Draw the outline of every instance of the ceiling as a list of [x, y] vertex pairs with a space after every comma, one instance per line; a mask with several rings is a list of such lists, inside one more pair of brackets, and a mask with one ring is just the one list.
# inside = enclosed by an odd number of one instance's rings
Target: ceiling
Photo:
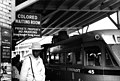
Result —
[[[109, 15], [114, 13], [119, 10], [120, 10], [120, 0], [39, 0], [39, 1], [17, 12], [26, 12], [30, 13], [32, 12], [43, 15], [42, 16], [42, 21], [41, 27], [42, 25], [42, 36], [52, 36], [54, 34], [58, 34], [59, 31], [66, 30], [68, 34], [73, 32], [84, 27], [89, 25], [103, 18], [108, 16]], [[25, 1], [27, 0], [16, 0], [16, 6]]]

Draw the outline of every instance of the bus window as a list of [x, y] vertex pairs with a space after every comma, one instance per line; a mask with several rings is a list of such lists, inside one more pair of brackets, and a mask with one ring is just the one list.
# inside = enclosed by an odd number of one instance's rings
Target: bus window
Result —
[[64, 64], [65, 62], [65, 53], [60, 53], [60, 64]]
[[74, 52], [71, 52], [67, 54], [67, 64], [75, 64], [76, 63], [75, 54]]
[[52, 54], [52, 53], [48, 56], [50, 57], [49, 62], [52, 64], [65, 64], [65, 53], [56, 53]]
[[99, 47], [97, 46], [91, 46], [89, 47], [85, 47], [84, 49], [86, 57], [86, 62], [87, 66], [100, 66], [101, 64], [101, 51]]
[[73, 51], [75, 52], [71, 52], [67, 53], [67, 64], [82, 64], [82, 53], [81, 55], [80, 51]]
[[76, 53], [75, 51], [76, 60], [76, 64], [82, 64], [82, 53], [78, 51]]
[[118, 66], [118, 65], [114, 58], [111, 54], [107, 48], [106, 50], [105, 53], [106, 51], [105, 56], [105, 60], [106, 66]]
[[46, 54], [46, 63], [49, 63], [50, 62], [50, 58], [49, 51], [47, 51]]
[[58, 64], [59, 62], [59, 54], [51, 54], [50, 57], [50, 63], [53, 64]]

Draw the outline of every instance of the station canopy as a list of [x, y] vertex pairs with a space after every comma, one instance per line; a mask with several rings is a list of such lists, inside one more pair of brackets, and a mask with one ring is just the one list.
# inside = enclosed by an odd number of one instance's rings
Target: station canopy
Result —
[[[33, 13], [40, 14], [42, 15], [41, 22], [42, 32], [42, 36], [52, 36], [54, 34], [58, 34], [59, 30], [60, 31], [66, 30], [68, 34], [69, 34], [79, 29], [81, 29], [99, 20], [111, 15], [112, 14], [120, 10], [120, 0], [38, 0], [38, 1], [16, 12], [22, 12]], [[16, 6], [17, 6], [25, 2], [30, 0], [16, 0]]]

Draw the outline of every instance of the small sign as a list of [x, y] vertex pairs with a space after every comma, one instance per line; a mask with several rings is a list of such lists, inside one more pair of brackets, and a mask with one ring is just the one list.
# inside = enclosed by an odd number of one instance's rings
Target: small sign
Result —
[[11, 50], [10, 46], [4, 45], [2, 45], [1, 49], [2, 47], [2, 49], [1, 53], [2, 51], [1, 55], [2, 53], [1, 58], [1, 62], [10, 62], [11, 60]]
[[12, 35], [16, 36], [20, 36], [27, 37], [25, 36], [32, 37], [40, 37], [41, 30], [39, 29], [41, 28], [31, 27], [15, 27], [14, 30], [14, 34]]

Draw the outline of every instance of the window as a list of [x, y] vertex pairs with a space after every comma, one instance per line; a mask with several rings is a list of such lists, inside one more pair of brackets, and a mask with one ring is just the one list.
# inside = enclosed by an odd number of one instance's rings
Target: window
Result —
[[49, 57], [50, 57], [49, 62], [52, 64], [65, 64], [65, 53], [52, 53], [54, 54], [51, 53]]
[[67, 55], [67, 64], [82, 64], [82, 53], [79, 52], [81, 51], [75, 51], [73, 52], [69, 52]]
[[58, 64], [59, 62], [59, 54], [51, 54], [50, 57], [50, 63], [53, 64]]
[[75, 61], [75, 56], [74, 52], [69, 52], [71, 53], [67, 53], [67, 64], [73, 64]]
[[91, 46], [89, 47], [85, 47], [84, 49], [86, 57], [86, 62], [87, 66], [100, 66], [101, 64], [101, 51], [99, 47], [97, 46]]
[[65, 53], [60, 53], [60, 64], [64, 64], [65, 62]]
[[75, 52], [76, 58], [76, 64], [82, 64], [82, 53], [80, 51], [76, 51], [78, 52]]
[[106, 49], [105, 54], [105, 60], [106, 66], [118, 66], [118, 65], [114, 58], [111, 54], [108, 49]]

